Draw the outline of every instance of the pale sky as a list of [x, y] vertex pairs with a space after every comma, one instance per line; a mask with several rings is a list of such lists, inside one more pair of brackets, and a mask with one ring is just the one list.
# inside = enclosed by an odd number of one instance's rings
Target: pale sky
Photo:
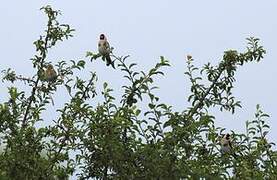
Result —
[[[275, 78], [277, 74], [275, 69], [277, 56], [276, 43], [277, 21], [276, 0], [261, 1], [257, 0], [237, 0], [229, 1], [215, 0], [207, 1], [201, 0], [190, 1], [150, 0], [130, 1], [125, 0], [109, 1], [105, 0], [97, 1], [68, 1], [64, 0], [54, 1], [40, 1], [36, 0], [22, 1], [2, 1], [0, 8], [0, 18], [1, 22], [0, 35], [1, 64], [0, 70], [10, 67], [16, 70], [21, 75], [31, 75], [34, 71], [30, 70], [32, 66], [30, 59], [35, 53], [33, 43], [45, 29], [46, 17], [38, 8], [48, 4], [54, 8], [61, 10], [63, 15], [59, 18], [61, 23], [69, 23], [76, 31], [73, 38], [58, 45], [57, 47], [50, 51], [49, 58], [54, 63], [60, 60], [83, 59], [87, 50], [96, 52], [99, 33], [105, 33], [110, 43], [115, 49], [115, 55], [132, 55], [127, 61], [138, 63], [141, 70], [147, 70], [159, 61], [159, 56], [165, 56], [170, 62], [172, 67], [165, 69], [166, 77], [158, 78], [156, 84], [161, 88], [157, 92], [162, 102], [172, 105], [175, 110], [183, 110], [188, 106], [187, 99], [190, 89], [188, 79], [184, 76], [185, 66], [185, 56], [190, 53], [195, 60], [195, 64], [201, 66], [209, 62], [216, 65], [222, 56], [224, 51], [230, 49], [245, 50], [247, 37], [254, 36], [261, 39], [261, 43], [267, 51], [265, 58], [259, 63], [249, 63], [237, 70], [234, 94], [242, 103], [243, 108], [238, 110], [234, 116], [230, 113], [214, 111], [217, 118], [215, 124], [240, 132], [245, 131], [245, 121], [253, 118], [256, 104], [261, 104], [263, 110], [271, 116], [268, 121], [271, 127], [270, 138], [276, 142], [277, 136], [276, 108], [277, 104], [276, 97], [277, 87]], [[99, 87], [105, 80], [117, 91], [122, 84], [122, 73], [106, 67], [103, 61], [89, 63], [90, 70], [97, 72], [99, 79]], [[1, 82], [0, 87], [0, 101], [6, 98], [6, 88]], [[63, 98], [59, 96], [54, 99], [62, 104]], [[119, 97], [120, 93], [113, 93]]]

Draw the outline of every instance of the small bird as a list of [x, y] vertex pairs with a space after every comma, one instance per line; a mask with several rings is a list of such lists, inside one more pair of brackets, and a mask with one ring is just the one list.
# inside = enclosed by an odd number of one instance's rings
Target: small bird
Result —
[[107, 66], [109, 66], [111, 64], [113, 68], [115, 68], [114, 63], [111, 59], [110, 56], [111, 49], [106, 37], [104, 34], [101, 34], [100, 37], [98, 44], [98, 50], [100, 55], [101, 55], [103, 60], [106, 60]]
[[188, 54], [187, 56], [187, 60], [190, 61], [192, 60], [192, 56]]
[[232, 150], [232, 146], [231, 141], [230, 134], [226, 133], [228, 134], [226, 134], [222, 137], [220, 142], [221, 146], [221, 149], [220, 150], [222, 154], [230, 153]]
[[56, 81], [57, 77], [57, 74], [54, 68], [53, 69], [53, 65], [49, 64], [46, 69], [45, 72], [45, 80], [51, 82], [52, 82]]

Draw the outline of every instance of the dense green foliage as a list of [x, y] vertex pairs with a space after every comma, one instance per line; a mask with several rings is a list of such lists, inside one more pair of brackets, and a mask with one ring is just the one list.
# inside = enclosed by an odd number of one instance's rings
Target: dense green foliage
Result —
[[[44, 35], [40, 36], [34, 43], [37, 52], [31, 60], [36, 73], [31, 77], [20, 76], [10, 69], [3, 71], [3, 81], [11, 84], [9, 88], [9, 101], [0, 103], [0, 144], [1, 148], [0, 161], [0, 179], [67, 179], [75, 173], [78, 178], [83, 179], [93, 178], [102, 179], [207, 179], [277, 179], [277, 153], [273, 149], [275, 144], [268, 142], [267, 135], [269, 128], [266, 122], [267, 115], [257, 105], [257, 111], [253, 120], [246, 122], [246, 131], [243, 135], [232, 132], [233, 153], [221, 154], [219, 140], [222, 134], [226, 133], [224, 127], [216, 127], [214, 123], [215, 119], [213, 115], [209, 113], [211, 108], [218, 108], [222, 111], [231, 111], [233, 114], [240, 104], [232, 94], [235, 80], [234, 76], [237, 69], [254, 61], [260, 61], [265, 53], [263, 47], [258, 44], [258, 38], [247, 38], [248, 45], [246, 51], [241, 53], [234, 50], [226, 51], [220, 63], [214, 66], [209, 63], [200, 68], [194, 66], [192, 57], [188, 55], [186, 76], [191, 82], [191, 94], [187, 99], [192, 105], [181, 112], [174, 112], [171, 106], [161, 103], [155, 93], [156, 86], [154, 80], [155, 76], [164, 75], [162, 71], [164, 67], [170, 66], [168, 61], [162, 56], [155, 67], [146, 72], [136, 70], [136, 64], [130, 62], [128, 56], [119, 57], [111, 54], [116, 63], [118, 73], [122, 73], [128, 81], [123, 87], [124, 93], [120, 99], [113, 98], [113, 90], [109, 87], [108, 83], [104, 83], [101, 93], [97, 92], [96, 88], [97, 74], [88, 72], [91, 78], [86, 79], [76, 76], [76, 72], [82, 71], [88, 63], [94, 63], [94, 60], [101, 61], [98, 55], [92, 52], [87, 52], [87, 60], [69, 61], [59, 61], [54, 66], [58, 73], [56, 81], [46, 81], [43, 75], [44, 70], [50, 62], [47, 55], [49, 50], [62, 41], [72, 36], [73, 29], [68, 25], [59, 23], [57, 19], [59, 12], [54, 10], [49, 6], [42, 8], [48, 18], [47, 27]], [[37, 126], [38, 122], [43, 121], [42, 114], [51, 104], [53, 95], [62, 88], [66, 88], [68, 100], [61, 109], [57, 109], [58, 115], [49, 126]], [[22, 91], [13, 85], [15, 81], [23, 82], [30, 88], [30, 92]], [[102, 96], [104, 101], [94, 106], [89, 102], [97, 96]]]

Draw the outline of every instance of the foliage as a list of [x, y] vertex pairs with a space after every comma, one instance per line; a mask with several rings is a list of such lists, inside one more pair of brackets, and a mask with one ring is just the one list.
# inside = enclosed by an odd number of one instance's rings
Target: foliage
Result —
[[[45, 69], [50, 62], [47, 55], [59, 42], [71, 37], [74, 30], [68, 24], [60, 24], [57, 19], [60, 12], [54, 10], [49, 6], [41, 8], [48, 18], [45, 34], [41, 36], [34, 43], [37, 53], [31, 60], [36, 73], [31, 77], [25, 77], [10, 69], [3, 71], [3, 81], [12, 83], [8, 90], [9, 100], [0, 104], [0, 140], [2, 151], [0, 155], [0, 179], [67, 179], [75, 173], [79, 179], [200, 179], [273, 179], [277, 178], [277, 153], [273, 149], [275, 144], [266, 139], [270, 128], [266, 122], [267, 116], [258, 105], [254, 120], [246, 122], [246, 132], [242, 134], [232, 132], [233, 153], [227, 154], [220, 154], [219, 136], [224, 133], [225, 129], [214, 125], [215, 117], [209, 113], [211, 108], [218, 108], [222, 111], [230, 111], [234, 114], [237, 107], [241, 108], [240, 102], [232, 94], [237, 68], [253, 61], [260, 61], [266, 52], [258, 43], [258, 38], [247, 38], [248, 45], [246, 51], [241, 53], [234, 50], [226, 51], [218, 65], [213, 66], [209, 63], [202, 68], [196, 67], [193, 63], [193, 58], [188, 55], [186, 75], [191, 83], [191, 94], [187, 99], [192, 105], [181, 112], [175, 112], [171, 106], [160, 102], [159, 98], [155, 94], [155, 76], [164, 75], [162, 69], [170, 65], [167, 59], [160, 56], [160, 62], [147, 72], [137, 71], [135, 63], [129, 64], [127, 60], [129, 56], [118, 57], [112, 53], [112, 57], [118, 65], [117, 71], [122, 74], [129, 81], [123, 86], [124, 92], [120, 99], [116, 99], [113, 95], [113, 89], [109, 87], [108, 83], [104, 83], [101, 93], [96, 91], [97, 76], [95, 72], [90, 73], [90, 78], [86, 79], [76, 76], [77, 72], [85, 69], [88, 61], [80, 60], [60, 61], [55, 64], [58, 73], [56, 81], [46, 81], [43, 75]], [[56, 110], [58, 114], [49, 126], [42, 126], [37, 124], [48, 119], [42, 117], [42, 113], [47, 111], [53, 100], [52, 96], [64, 87], [67, 91], [69, 100], [65, 102], [62, 108]], [[13, 85], [15, 81], [23, 82], [30, 88], [30, 92], [20, 90]], [[87, 52], [87, 56], [92, 62], [100, 57], [97, 53]], [[94, 106], [89, 102], [99, 95], [105, 99]]]

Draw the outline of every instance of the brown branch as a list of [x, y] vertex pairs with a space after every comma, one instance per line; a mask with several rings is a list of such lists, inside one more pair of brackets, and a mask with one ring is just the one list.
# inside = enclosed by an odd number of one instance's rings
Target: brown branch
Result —
[[32, 82], [33, 83], [37, 82], [34, 80], [29, 78], [23, 77], [20, 75], [21, 76], [16, 76], [16, 79], [23, 81], [27, 81], [28, 83]]
[[[58, 154], [59, 155], [66, 144], [65, 142], [69, 139], [69, 133], [71, 129], [69, 127], [66, 132], [65, 130], [65, 135], [63, 139], [61, 140], [61, 144], [56, 154], [51, 161], [51, 162], [48, 167], [47, 167], [45, 171], [47, 172], [45, 173], [49, 173], [46, 171], [48, 171], [53, 168], [54, 164], [55, 166], [55, 160], [56, 162], [58, 158]], [[94, 79], [94, 77], [92, 77], [89, 82], [85, 88], [85, 90], [82, 94], [81, 99], [86, 99], [86, 94], [88, 93], [89, 89], [89, 87], [92, 83]], [[78, 112], [76, 112], [72, 115], [72, 119], [75, 119], [78, 114]]]
[[[38, 86], [39, 80], [40, 82], [40, 77], [38, 76], [36, 80], [30, 96], [28, 99], [29, 99], [29, 101], [24, 115], [22, 123], [22, 128], [26, 128], [25, 127], [27, 124], [28, 115], [32, 104], [34, 100], [34, 97]], [[40, 63], [40, 67], [38, 68], [38, 72], [40, 72], [43, 68], [43, 64], [46, 57], [46, 53], [48, 48], [47, 45], [48, 44], [50, 28], [51, 24], [50, 19], [47, 26], [46, 38], [45, 36], [44, 52], [43, 50], [42, 54], [42, 58]]]
[[198, 103], [188, 112], [188, 114], [190, 118], [196, 113], [199, 108], [201, 108], [202, 105], [203, 107], [203, 103], [206, 98], [209, 94], [210, 92], [214, 87], [216, 83], [225, 69], [226, 68], [221, 67], [221, 63], [219, 66], [219, 72], [217, 76], [215, 78], [213, 82], [210, 86], [205, 92], [201, 98], [200, 98]]

